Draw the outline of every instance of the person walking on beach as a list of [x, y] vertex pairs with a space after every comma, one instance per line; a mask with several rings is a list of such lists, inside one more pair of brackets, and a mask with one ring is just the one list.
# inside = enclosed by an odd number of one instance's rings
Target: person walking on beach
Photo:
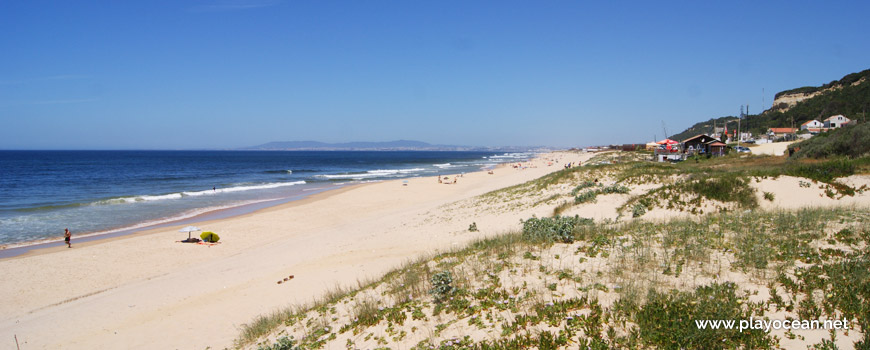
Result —
[[71, 237], [71, 233], [67, 227], [65, 230], [64, 237], [64, 239], [69, 248], [71, 248], [71, 241], [70, 243]]

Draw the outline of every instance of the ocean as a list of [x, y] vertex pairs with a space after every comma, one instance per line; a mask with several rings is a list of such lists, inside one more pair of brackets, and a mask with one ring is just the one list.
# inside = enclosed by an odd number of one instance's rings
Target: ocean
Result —
[[257, 208], [303, 198], [310, 194], [354, 183], [464, 173], [493, 167], [499, 163], [524, 161], [534, 155], [527, 153], [404, 151], [0, 151], [0, 246], [11, 247], [62, 239], [63, 228], [69, 228], [76, 237], [102, 235], [188, 219], [223, 209], [242, 208]]

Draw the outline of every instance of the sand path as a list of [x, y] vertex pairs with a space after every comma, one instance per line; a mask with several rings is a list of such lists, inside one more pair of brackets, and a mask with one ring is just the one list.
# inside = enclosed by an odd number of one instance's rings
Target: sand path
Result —
[[[0, 286], [0, 348], [12, 348], [15, 335], [23, 349], [88, 349], [111, 348], [142, 349], [196, 349], [230, 347], [242, 323], [251, 321], [254, 317], [294, 303], [310, 301], [335, 285], [354, 285], [357, 280], [377, 277], [415, 256], [464, 245], [473, 239], [519, 228], [519, 219], [538, 213], [533, 209], [491, 214], [473, 207], [452, 208], [450, 204], [494, 190], [531, 180], [562, 168], [561, 164], [591, 158], [588, 154], [561, 153], [544, 157], [556, 160], [551, 167], [544, 158], [523, 165], [534, 166], [526, 169], [498, 168], [492, 176], [482, 172], [466, 174], [455, 185], [439, 184], [434, 177], [409, 179], [406, 186], [400, 181], [374, 183], [318, 194], [311, 198], [228, 219], [197, 223], [199, 227], [220, 233], [223, 243], [213, 247], [176, 243], [182, 237], [175, 226], [126, 237], [76, 245], [71, 249], [60, 247], [0, 261], [3, 282]], [[471, 221], [477, 221], [481, 232], [471, 233], [466, 230]], [[296, 278], [279, 286], [276, 281], [293, 274]], [[451, 216], [437, 215], [450, 208]]]
[[750, 148], [752, 154], [757, 155], [769, 155], [780, 156], [785, 154], [788, 146], [796, 141], [792, 141], [790, 142], [781, 142], [762, 144]]

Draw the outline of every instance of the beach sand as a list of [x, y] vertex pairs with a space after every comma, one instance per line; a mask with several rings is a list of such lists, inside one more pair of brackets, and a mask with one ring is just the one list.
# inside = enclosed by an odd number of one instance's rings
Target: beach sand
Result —
[[788, 146], [796, 141], [792, 141], [790, 142], [781, 142], [762, 144], [755, 146], [750, 148], [752, 154], [757, 155], [770, 155], [779, 156], [784, 155], [787, 151]]
[[[491, 174], [480, 172], [466, 174], [455, 184], [440, 184], [432, 177], [364, 184], [318, 194], [306, 199], [231, 218], [197, 223], [200, 228], [220, 234], [222, 243], [212, 246], [176, 243], [188, 235], [178, 232], [180, 225], [143, 232], [128, 236], [77, 245], [73, 236], [73, 248], [55, 247], [0, 261], [4, 281], [0, 288], [0, 338], [4, 348], [10, 348], [15, 336], [22, 349], [88, 349], [111, 348], [142, 349], [197, 349], [231, 347], [241, 325], [255, 317], [294, 304], [308, 302], [336, 286], [355, 286], [358, 281], [378, 277], [404, 262], [426, 254], [458, 248], [475, 239], [520, 229], [520, 219], [551, 214], [551, 208], [538, 207], [490, 212], [479, 207], [456, 204], [493, 190], [525, 182], [561, 169], [564, 163], [589, 160], [591, 153], [553, 153], [523, 164], [527, 168], [499, 167]], [[466, 231], [471, 222], [476, 222], [480, 232]], [[281, 284], [276, 282], [292, 275], [296, 278]]]

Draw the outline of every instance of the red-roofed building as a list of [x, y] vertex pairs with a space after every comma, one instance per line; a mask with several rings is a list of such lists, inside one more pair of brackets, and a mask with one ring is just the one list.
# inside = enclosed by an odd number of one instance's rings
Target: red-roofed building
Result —
[[793, 128], [769, 128], [767, 132], [768, 135], [776, 138], [785, 137], [786, 135], [793, 134], [797, 131]]

